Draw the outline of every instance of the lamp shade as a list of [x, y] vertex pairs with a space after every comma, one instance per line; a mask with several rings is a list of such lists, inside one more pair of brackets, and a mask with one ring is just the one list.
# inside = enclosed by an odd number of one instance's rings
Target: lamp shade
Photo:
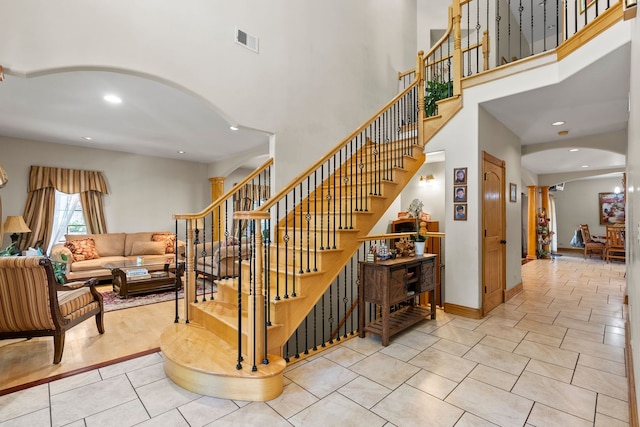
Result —
[[3, 226], [3, 233], [25, 233], [31, 231], [25, 222], [22, 216], [7, 216], [7, 217]]

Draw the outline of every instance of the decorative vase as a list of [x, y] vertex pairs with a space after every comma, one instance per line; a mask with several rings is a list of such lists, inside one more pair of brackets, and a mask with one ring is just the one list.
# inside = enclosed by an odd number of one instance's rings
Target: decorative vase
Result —
[[425, 241], [416, 241], [414, 242], [415, 246], [415, 252], [416, 256], [423, 256], [424, 254]]

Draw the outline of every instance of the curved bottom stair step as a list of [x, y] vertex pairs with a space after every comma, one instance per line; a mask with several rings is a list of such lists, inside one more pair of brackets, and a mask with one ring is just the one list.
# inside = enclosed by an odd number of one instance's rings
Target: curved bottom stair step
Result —
[[252, 372], [252, 364], [246, 357], [242, 364], [242, 369], [236, 369], [237, 361], [237, 351], [216, 335], [196, 324], [182, 324], [178, 323], [166, 328], [161, 335], [161, 350], [165, 359], [164, 368], [168, 377], [179, 386], [196, 393], [219, 398], [252, 401], [267, 401], [279, 396], [283, 390], [283, 373], [286, 366], [285, 360], [280, 356], [268, 355], [269, 365], [258, 364], [258, 371]]

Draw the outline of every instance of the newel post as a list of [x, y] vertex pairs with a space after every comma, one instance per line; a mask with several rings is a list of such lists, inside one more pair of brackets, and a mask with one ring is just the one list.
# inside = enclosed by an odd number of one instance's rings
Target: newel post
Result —
[[[254, 371], [258, 364], [264, 361], [266, 353], [266, 330], [265, 307], [266, 299], [263, 286], [264, 286], [263, 278], [264, 274], [263, 261], [263, 247], [262, 236], [259, 226], [248, 228], [254, 230], [254, 235], [250, 237], [255, 241], [255, 250], [252, 255], [255, 268], [255, 275], [249, 279], [250, 276], [242, 275], [242, 281], [251, 280], [247, 287], [243, 282], [237, 285], [243, 289], [251, 289], [248, 300], [247, 354]], [[243, 220], [260, 224], [261, 220], [269, 220], [270, 216], [269, 212], [248, 211], [241, 211], [234, 214], [234, 219]]]
[[452, 6], [451, 12], [453, 21], [454, 31], [454, 40], [453, 63], [453, 96], [461, 95], [461, 81], [463, 74], [462, 70], [463, 58], [461, 46], [461, 9], [460, 0], [454, 0]]
[[417, 104], [418, 116], [417, 125], [418, 139], [422, 145], [427, 144], [424, 140], [425, 101], [425, 74], [424, 51], [420, 50], [417, 57], [416, 64], [416, 78], [418, 81], [418, 97]]

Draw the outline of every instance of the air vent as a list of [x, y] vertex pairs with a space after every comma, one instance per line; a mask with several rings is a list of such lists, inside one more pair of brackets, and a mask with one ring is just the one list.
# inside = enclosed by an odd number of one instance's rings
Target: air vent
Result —
[[236, 43], [237, 43], [257, 53], [258, 53], [259, 44], [259, 40], [258, 38], [243, 31], [237, 28], [236, 29]]

